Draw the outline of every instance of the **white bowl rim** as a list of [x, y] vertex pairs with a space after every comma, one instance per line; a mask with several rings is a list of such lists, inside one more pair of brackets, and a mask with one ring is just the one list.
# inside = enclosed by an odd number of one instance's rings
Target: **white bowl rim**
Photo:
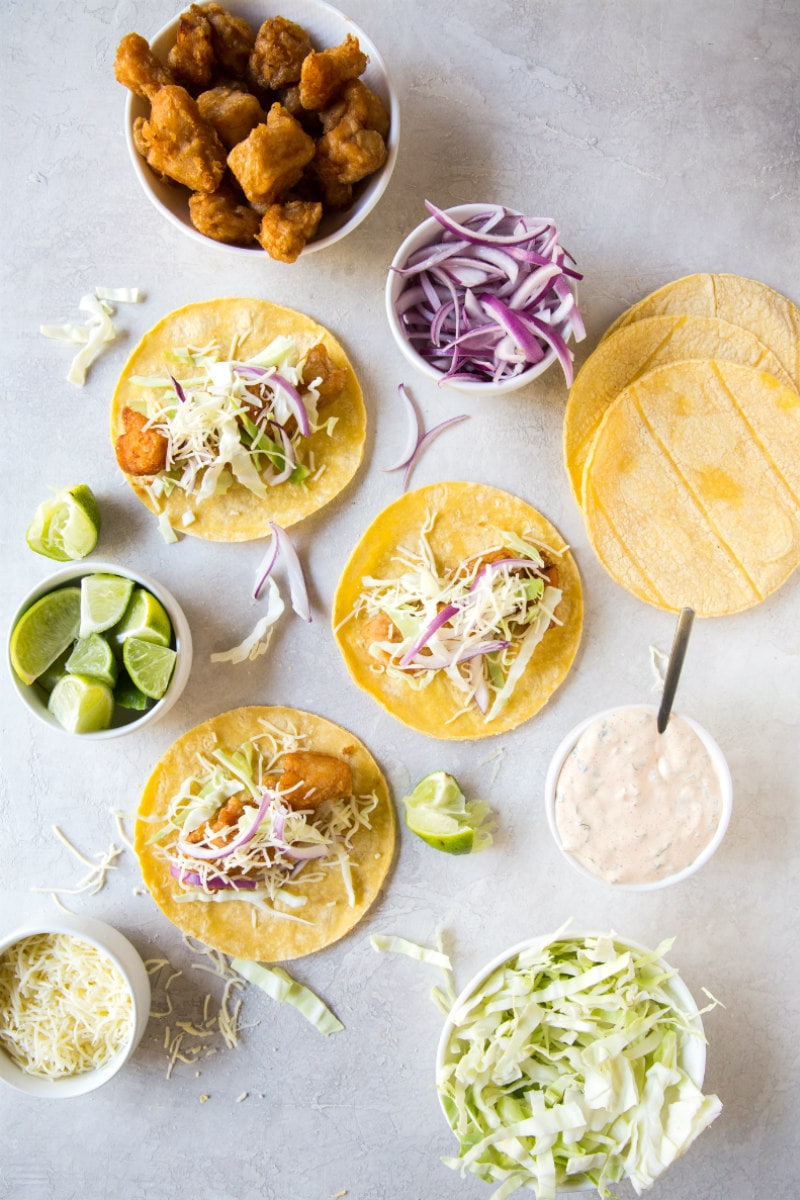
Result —
[[[152, 577], [117, 563], [88, 557], [64, 564], [29, 590], [14, 612], [6, 637], [6, 662], [16, 691], [28, 709], [49, 728], [70, 737], [79, 737], [83, 740], [104, 740], [137, 731], [163, 717], [175, 704], [184, 690], [191, 668], [193, 653], [191, 630], [182, 607], [169, 589]], [[17, 675], [11, 662], [10, 651], [11, 636], [16, 623], [33, 604], [49, 592], [87, 575], [97, 573], [109, 573], [124, 576], [150, 591], [164, 604], [172, 623], [176, 649], [178, 653], [172, 679], [165, 695], [139, 717], [135, 717], [126, 723], [92, 733], [74, 734], [59, 724], [51, 715], [31, 685], [27, 685]]]
[[41, 1098], [60, 1099], [83, 1095], [103, 1085], [119, 1072], [135, 1051], [144, 1033], [150, 1014], [151, 992], [150, 980], [140, 955], [128, 938], [110, 924], [92, 917], [74, 914], [60, 914], [31, 920], [0, 937], [0, 954], [19, 941], [40, 934], [65, 934], [90, 943], [109, 958], [122, 974], [131, 997], [133, 1021], [128, 1041], [103, 1067], [77, 1075], [53, 1080], [27, 1074], [0, 1047], [0, 1080], [19, 1091]]
[[[367, 33], [348, 16], [325, 0], [303, 0], [309, 4], [344, 22], [350, 31], [357, 37], [382, 80], [388, 102], [390, 121], [389, 135], [386, 140], [387, 158], [380, 170], [366, 180], [364, 189], [351, 216], [327, 235], [307, 243], [299, 258], [333, 245], [355, 229], [369, 215], [383, 195], [391, 179], [397, 160], [400, 130], [400, 116], [398, 96], [382, 55]], [[164, 204], [152, 188], [152, 173], [133, 143], [133, 109], [139, 98], [129, 91], [126, 96], [124, 114], [126, 146], [136, 175], [142, 188], [153, 205], [169, 222], [198, 244], [225, 252], [250, 256], [259, 255], [268, 262], [275, 261], [259, 246], [241, 246], [220, 242], [201, 233], [193, 227], [188, 219], [183, 220]], [[175, 28], [181, 14], [189, 6], [187, 5], [148, 39], [151, 47], [167, 37]], [[235, 16], [235, 2], [226, 6]], [[213, 0], [198, 0], [201, 6]]]
[[564, 859], [579, 873], [589, 879], [618, 891], [641, 892], [655, 891], [680, 882], [697, 872], [713, 855], [719, 847], [727, 831], [732, 811], [732, 779], [727, 761], [720, 748], [709, 732], [694, 719], [675, 710], [672, 715], [685, 721], [700, 738], [708, 752], [721, 785], [722, 807], [719, 823], [712, 839], [688, 866], [661, 880], [642, 883], [612, 883], [591, 872], [564, 849], [555, 820], [555, 795], [558, 776], [569, 753], [585, 730], [599, 720], [623, 711], [644, 710], [654, 714], [658, 711], [656, 706], [647, 704], [629, 704], [615, 706], [593, 714], [579, 722], [562, 740], [552, 756], [545, 780], [544, 800], [548, 826], [555, 842]]
[[[397, 345], [409, 363], [440, 386], [469, 395], [484, 397], [501, 395], [519, 390], [545, 373], [558, 359], [551, 347], [540, 362], [512, 378], [496, 383], [489, 381], [450, 381], [423, 359], [410, 344], [403, 331], [396, 312], [396, 302], [404, 284], [403, 278], [393, 269], [403, 265], [412, 252], [425, 244], [428, 236], [436, 234], [442, 227], [435, 217], [429, 216], [410, 231], [401, 243], [392, 259], [387, 275], [384, 294], [386, 315]], [[443, 212], [456, 219], [466, 219], [497, 205], [489, 202], [467, 202], [443, 208]], [[507, 212], [524, 216], [521, 210], [506, 205]], [[571, 288], [576, 292], [575, 282], [570, 280]]]

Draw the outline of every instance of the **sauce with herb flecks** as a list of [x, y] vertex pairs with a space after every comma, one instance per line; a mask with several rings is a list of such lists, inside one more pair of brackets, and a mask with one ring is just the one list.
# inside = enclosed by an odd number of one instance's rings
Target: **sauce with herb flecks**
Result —
[[602, 716], [582, 733], [563, 765], [556, 783], [555, 820], [563, 848], [594, 876], [613, 884], [638, 884], [659, 882], [689, 867], [711, 841], [721, 819], [723, 791], [707, 747], [689, 723], [673, 714], [663, 734], [658, 733], [654, 711], [629, 707]]

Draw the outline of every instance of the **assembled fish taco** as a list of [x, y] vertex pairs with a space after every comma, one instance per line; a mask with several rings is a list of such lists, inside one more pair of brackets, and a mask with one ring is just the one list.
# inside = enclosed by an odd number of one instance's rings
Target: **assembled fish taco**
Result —
[[180, 531], [211, 540], [240, 541], [267, 536], [270, 521], [287, 528], [333, 500], [354, 476], [363, 456], [366, 420], [361, 388], [342, 347], [328, 331], [305, 315], [260, 299], [228, 298], [194, 303], [169, 314], [145, 335], [127, 362], [112, 400], [111, 433], [118, 462], [140, 501]]
[[505, 732], [536, 714], [565, 678], [580, 642], [583, 609], [580, 579], [575, 562], [557, 530], [529, 504], [499, 489], [462, 481], [434, 484], [407, 494], [384, 510], [364, 533], [344, 569], [335, 595], [333, 617], [335, 635], [353, 680], [399, 720], [419, 731], [442, 739], [474, 739]]
[[159, 907], [180, 930], [229, 955], [265, 962], [294, 959], [334, 943], [356, 925], [375, 899], [392, 863], [395, 834], [394, 810], [385, 780], [368, 750], [348, 731], [320, 717], [294, 708], [242, 707], [217, 716], [190, 730], [166, 752], [146, 785], [137, 814], [135, 846], [146, 885]]

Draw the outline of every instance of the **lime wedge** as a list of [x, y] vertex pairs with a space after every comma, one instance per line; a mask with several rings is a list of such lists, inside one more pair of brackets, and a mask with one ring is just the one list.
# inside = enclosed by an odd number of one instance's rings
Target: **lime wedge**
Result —
[[163, 606], [152, 594], [142, 587], [137, 587], [134, 591], [123, 617], [112, 629], [111, 634], [113, 641], [120, 647], [128, 638], [134, 638], [168, 647], [172, 636], [172, 629], [169, 617]]
[[62, 726], [70, 733], [91, 733], [107, 729], [111, 723], [114, 707], [113, 693], [107, 685], [85, 675], [67, 674], [54, 687], [48, 703], [48, 709]]
[[72, 651], [72, 644], [35, 680], [37, 685], [49, 693], [55, 685], [67, 672], [66, 663]]
[[66, 671], [69, 673], [89, 676], [113, 688], [117, 680], [118, 674], [117, 663], [112, 650], [107, 640], [97, 633], [92, 633], [85, 637], [79, 637], [69, 658], [66, 663]]
[[176, 652], [170, 648], [136, 637], [126, 637], [123, 646], [123, 662], [132, 682], [144, 695], [153, 699], [160, 699], [166, 691], [170, 681], [177, 656]]
[[119, 707], [131, 710], [144, 711], [150, 703], [150, 699], [134, 685], [127, 673], [121, 673], [114, 689], [114, 700]]
[[77, 636], [80, 619], [80, 587], [65, 587], [46, 594], [33, 604], [16, 623], [10, 639], [10, 653], [12, 665], [17, 675], [26, 683], [31, 684], [66, 650]]
[[406, 823], [409, 829], [433, 848], [452, 854], [465, 854], [482, 849], [491, 844], [491, 834], [482, 826], [489, 811], [485, 803], [467, 801], [456, 779], [445, 771], [437, 771], [426, 776], [418, 783], [409, 796], [403, 798], [406, 811]]
[[134, 587], [134, 580], [109, 573], [94, 573], [83, 578], [81, 582], [81, 616], [79, 634], [80, 638], [87, 638], [90, 634], [103, 632], [118, 624], [126, 612]]
[[59, 561], [69, 561], [83, 558], [93, 550], [97, 543], [100, 526], [100, 515], [94, 495], [88, 485], [82, 484], [69, 489], [61, 489], [53, 496], [39, 505], [26, 534], [27, 545], [35, 552]]

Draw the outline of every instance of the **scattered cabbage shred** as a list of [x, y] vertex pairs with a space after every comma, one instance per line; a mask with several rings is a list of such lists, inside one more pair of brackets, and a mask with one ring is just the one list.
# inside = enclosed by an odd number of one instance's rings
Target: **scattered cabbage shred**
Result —
[[593, 1184], [601, 1196], [610, 1196], [609, 1185], [628, 1176], [637, 1194], [648, 1188], [717, 1116], [722, 1108], [717, 1096], [705, 1096], [682, 1066], [682, 1051], [691, 1038], [702, 1036], [692, 1024], [695, 1013], [678, 1012], [669, 989], [670, 970], [660, 960], [670, 941], [651, 953], [634, 951], [610, 936], [560, 939], [521, 953], [501, 966], [451, 1014], [453, 1028], [437, 1080], [440, 1098], [461, 1146], [458, 1158], [444, 1160], [447, 1165], [497, 1184], [492, 1200], [502, 1200], [524, 1186], [542, 1200], [553, 1200], [557, 1191]]
[[247, 960], [235, 958], [231, 960], [231, 967], [246, 979], [260, 988], [268, 995], [277, 1002], [290, 1004], [324, 1036], [341, 1030], [345, 1027], [316, 994], [304, 985], [295, 980], [280, 967], [269, 967]]
[[132, 1033], [132, 1000], [123, 976], [108, 956], [82, 939], [63, 934], [37, 934], [17, 941], [0, 956], [0, 1047], [28, 1074], [49, 1079], [65, 1078], [100, 1068], [125, 1047]]
[[87, 323], [81, 326], [71, 321], [61, 325], [40, 325], [40, 333], [46, 337], [83, 345], [75, 357], [66, 378], [70, 382], [78, 386], [83, 386], [89, 368], [117, 336], [119, 331], [110, 318], [116, 314], [112, 303], [141, 303], [145, 295], [137, 288], [115, 288], [97, 287], [94, 291], [83, 296], [79, 302], [79, 310], [87, 315]]

